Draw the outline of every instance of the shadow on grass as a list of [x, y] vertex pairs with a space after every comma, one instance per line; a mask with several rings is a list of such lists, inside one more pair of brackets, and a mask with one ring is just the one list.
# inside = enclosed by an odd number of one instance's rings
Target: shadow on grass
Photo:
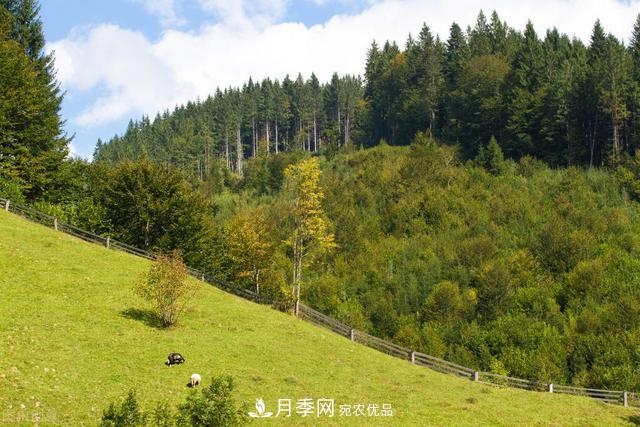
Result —
[[628, 421], [634, 425], [640, 425], [640, 415], [633, 415], [629, 417], [628, 416], [627, 421]]
[[120, 315], [126, 318], [134, 320], [141, 322], [150, 327], [158, 329], [164, 329], [161, 320], [154, 311], [150, 310], [139, 309], [133, 308], [129, 308], [120, 312]]

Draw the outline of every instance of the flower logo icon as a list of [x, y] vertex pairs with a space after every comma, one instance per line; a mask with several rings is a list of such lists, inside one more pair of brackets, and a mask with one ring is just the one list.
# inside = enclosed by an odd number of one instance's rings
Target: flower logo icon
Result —
[[273, 413], [271, 412], [266, 412], [266, 406], [263, 400], [264, 399], [256, 399], [256, 412], [250, 412], [247, 414], [251, 417], [256, 418], [267, 418], [272, 417]]

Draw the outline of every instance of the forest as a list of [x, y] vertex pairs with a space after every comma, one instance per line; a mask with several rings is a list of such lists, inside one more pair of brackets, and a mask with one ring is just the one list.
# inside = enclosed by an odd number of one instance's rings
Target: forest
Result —
[[517, 160], [524, 156], [533, 156], [553, 166], [603, 166], [616, 163], [625, 154], [633, 155], [639, 143], [638, 94], [637, 88], [640, 75], [640, 23], [636, 23], [632, 39], [627, 46], [606, 31], [599, 21], [595, 23], [589, 45], [553, 30], [540, 37], [530, 22], [522, 33], [510, 27], [494, 11], [489, 21], [481, 11], [474, 26], [464, 31], [454, 22], [447, 40], [443, 42], [425, 25], [416, 38], [409, 35], [403, 48], [392, 42], [371, 45], [363, 77], [334, 75], [327, 83], [321, 84], [315, 75], [255, 82], [250, 79], [242, 88], [219, 89], [205, 100], [192, 102], [160, 115], [131, 122], [125, 133], [106, 142], [98, 141], [94, 157], [98, 161], [114, 162], [142, 157], [177, 165], [188, 174], [202, 181], [207, 179], [215, 163], [222, 161], [225, 166], [241, 174], [244, 159], [282, 151], [300, 150], [311, 152], [335, 150], [349, 143], [361, 148], [376, 146], [383, 140], [391, 146], [409, 145], [418, 131], [428, 132], [442, 143], [456, 145], [463, 159], [473, 158], [495, 137], [506, 156]]
[[495, 12], [488, 20], [481, 12], [474, 26], [464, 30], [454, 23], [445, 42], [424, 26], [416, 38], [410, 35], [402, 48], [392, 42], [372, 43], [362, 76], [335, 75], [326, 83], [314, 76], [248, 82], [240, 88], [217, 89], [211, 96], [129, 124], [125, 134], [97, 143], [93, 162], [70, 158], [59, 110], [62, 95], [55, 77], [53, 58], [45, 55], [37, 2], [30, 0], [0, 0], [0, 196], [27, 203], [68, 223], [156, 252], [179, 250], [189, 265], [260, 293], [262, 302], [288, 312], [296, 299], [357, 328], [417, 350], [475, 368], [518, 377], [597, 388], [640, 391], [640, 261], [640, 161], [635, 154], [640, 139], [640, 16], [628, 45], [609, 34], [596, 21], [589, 45], [550, 29], [541, 39], [530, 23], [522, 32], [510, 27]]

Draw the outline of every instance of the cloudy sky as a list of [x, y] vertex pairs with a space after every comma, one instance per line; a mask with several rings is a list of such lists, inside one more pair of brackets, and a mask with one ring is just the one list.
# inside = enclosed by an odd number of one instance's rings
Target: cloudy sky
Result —
[[307, 77], [313, 70], [323, 82], [334, 72], [358, 74], [363, 72], [366, 51], [372, 40], [395, 40], [402, 43], [409, 32], [416, 34], [424, 21], [445, 40], [452, 21], [456, 21], [464, 27], [473, 23], [481, 8], [489, 15], [494, 9], [511, 25], [521, 30], [530, 17], [540, 34], [552, 27], [587, 41], [594, 22], [599, 17], [608, 31], [625, 40], [629, 39], [635, 18], [640, 11], [640, 0], [354, 0], [116, 0], [102, 1], [72, 0], [42, 0], [42, 13], [49, 50], [55, 51], [59, 79], [67, 93], [63, 109], [68, 134], [76, 134], [72, 149], [77, 156], [90, 157], [98, 138], [106, 139], [125, 130], [129, 119], [156, 113], [184, 102], [206, 97], [219, 86], [239, 85], [251, 76], [256, 79], [267, 77], [279, 78], [301, 72]]

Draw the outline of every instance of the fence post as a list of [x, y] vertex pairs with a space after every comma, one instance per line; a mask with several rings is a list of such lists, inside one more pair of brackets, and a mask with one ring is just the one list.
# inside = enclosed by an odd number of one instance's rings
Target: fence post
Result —
[[551, 384], [549, 384], [549, 389], [547, 390], [551, 393], [555, 392], [554, 391], [554, 386], [551, 382]]
[[474, 371], [473, 377], [473, 381], [476, 382], [480, 381], [479, 380], [479, 373], [478, 371]]
[[5, 209], [8, 213], [9, 212], [10, 204], [10, 200], [6, 200], [5, 205]]
[[201, 281], [205, 282], [203, 281], [205, 281], [205, 276], [203, 272], [201, 276]]
[[415, 364], [415, 353], [417, 352], [413, 351], [411, 353], [411, 363], [414, 364]]
[[55, 231], [58, 231], [58, 219], [56, 218], [54, 218], [54, 227]]
[[109, 248], [110, 248], [111, 244], [110, 243], [110, 239], [109, 235], [106, 239], [106, 247]]
[[352, 342], [355, 341], [355, 330], [352, 328], [350, 331], [350, 339]]
[[623, 394], [623, 397], [624, 407], [628, 407], [628, 392], [625, 391]]

